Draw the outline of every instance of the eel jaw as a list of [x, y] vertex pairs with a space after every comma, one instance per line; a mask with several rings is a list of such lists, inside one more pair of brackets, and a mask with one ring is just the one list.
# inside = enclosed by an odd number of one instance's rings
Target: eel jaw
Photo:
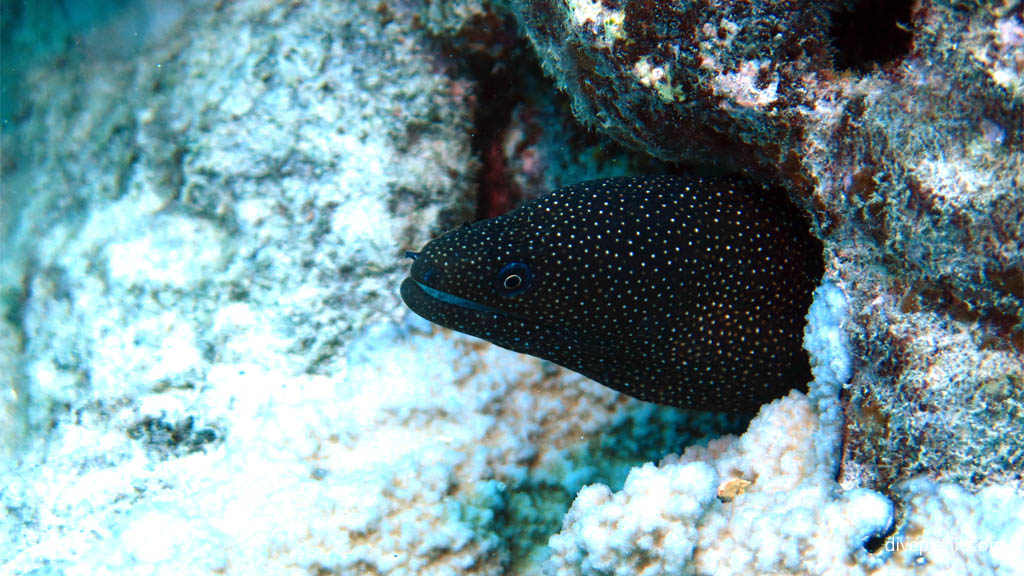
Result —
[[499, 309], [488, 306], [441, 291], [430, 287], [410, 277], [403, 281], [401, 288], [402, 295], [404, 301], [407, 290], [406, 284], [410, 282], [416, 286], [409, 286], [409, 290], [419, 289], [427, 297], [437, 301], [467, 309], [481, 312], [501, 315], [515, 317], [515, 315]]

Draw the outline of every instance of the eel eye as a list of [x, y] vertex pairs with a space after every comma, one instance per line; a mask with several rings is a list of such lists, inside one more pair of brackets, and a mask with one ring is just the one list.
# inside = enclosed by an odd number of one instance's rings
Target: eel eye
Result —
[[517, 262], [511, 262], [504, 265], [497, 274], [494, 280], [494, 287], [498, 294], [505, 297], [514, 297], [520, 295], [529, 289], [533, 277], [529, 267], [525, 263]]
[[520, 287], [522, 283], [522, 278], [514, 273], [506, 276], [503, 282], [503, 287], [509, 290], [514, 290]]

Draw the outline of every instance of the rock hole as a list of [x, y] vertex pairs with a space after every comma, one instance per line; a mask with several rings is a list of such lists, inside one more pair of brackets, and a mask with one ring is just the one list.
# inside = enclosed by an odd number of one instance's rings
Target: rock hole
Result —
[[913, 0], [854, 0], [846, 3], [832, 14], [831, 35], [835, 52], [835, 65], [837, 69], [866, 72], [901, 58], [910, 51], [913, 41], [912, 19]]

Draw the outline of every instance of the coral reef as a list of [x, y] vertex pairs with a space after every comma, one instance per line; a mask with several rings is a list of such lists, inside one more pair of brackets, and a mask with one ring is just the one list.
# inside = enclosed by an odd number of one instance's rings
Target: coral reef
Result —
[[[875, 492], [859, 489], [837, 495], [829, 463], [815, 445], [821, 432], [817, 414], [806, 397], [796, 392], [765, 407], [741, 439], [725, 438], [713, 442], [706, 448], [689, 450], [678, 459], [670, 458], [657, 467], [652, 464], [633, 469], [622, 490], [612, 495], [604, 485], [585, 486], [565, 519], [562, 532], [551, 539], [552, 559], [545, 571], [549, 574], [679, 574], [821, 573], [846, 567], [846, 573], [873, 560], [861, 544], [871, 536], [883, 534], [892, 522], [892, 504]], [[730, 499], [720, 496], [724, 488], [741, 482], [744, 487]]]
[[[900, 485], [901, 498], [907, 503], [906, 522], [899, 532], [887, 537], [893, 521], [893, 504], [879, 493], [861, 488], [841, 491], [833, 478], [833, 458], [822, 458], [820, 421], [813, 406], [806, 397], [796, 392], [765, 407], [742, 437], [715, 440], [706, 448], [689, 449], [680, 457], [633, 469], [622, 490], [613, 494], [604, 485], [591, 485], [581, 490], [559, 533], [551, 539], [552, 557], [545, 567], [546, 575], [644, 574], [649, 575], [692, 574], [738, 575], [775, 574], [1019, 574], [1020, 552], [1024, 543], [1024, 503], [1009, 486], [988, 486], [973, 496], [957, 485], [915, 481]], [[724, 491], [736, 485], [742, 487], [727, 495]]]
[[975, 487], [989, 483], [1020, 482], [1024, 462], [1021, 407], [1024, 402], [1024, 225], [1024, 148], [1021, 128], [1024, 115], [1024, 37], [1019, 2], [970, 3], [922, 2], [873, 2], [665, 3], [642, 0], [607, 1], [515, 2], [512, 7], [547, 70], [570, 96], [576, 116], [610, 136], [668, 160], [700, 157], [783, 183], [812, 214], [826, 248], [827, 265], [851, 298], [855, 355], [865, 360], [844, 392], [847, 442], [843, 466], [844, 484], [886, 488], [921, 473]]
[[[651, 167], [569, 124], [566, 109], [516, 46], [514, 28], [486, 2], [139, 2], [124, 10], [99, 9], [84, 22], [78, 5], [50, 21], [33, 10], [70, 2], [35, 3], [18, 18], [38, 17], [26, 37], [4, 1], [0, 243], [0, 572], [13, 574], [526, 574], [704, 572], [1016, 574], [1024, 563], [1024, 507], [1016, 490], [1020, 471], [1020, 157], [1024, 28], [1012, 3], [658, 3], [645, 0], [509, 3], [579, 116], [601, 132], [672, 161], [696, 156], [784, 184], [811, 214], [826, 245], [829, 283], [817, 293], [804, 343], [814, 359], [814, 386], [765, 407], [746, 432], [701, 444], [707, 434], [740, 433], [748, 423], [643, 404], [549, 365], [423, 325], [405, 311], [397, 298], [403, 252], [474, 213], [478, 191], [493, 198]], [[42, 30], [45, 50], [21, 61], [10, 46], [26, 48]], [[866, 23], [879, 22], [882, 37], [863, 43]], [[515, 98], [493, 101], [503, 86], [515, 86]], [[482, 172], [500, 176], [488, 191]]]

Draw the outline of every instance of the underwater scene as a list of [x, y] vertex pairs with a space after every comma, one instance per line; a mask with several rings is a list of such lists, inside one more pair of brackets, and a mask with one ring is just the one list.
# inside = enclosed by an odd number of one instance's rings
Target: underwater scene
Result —
[[1021, 1], [894, 0], [765, 1], [599, 0], [0, 0], [0, 574], [15, 576], [194, 575], [613, 576], [728, 575], [1024, 575], [1024, 5]]

